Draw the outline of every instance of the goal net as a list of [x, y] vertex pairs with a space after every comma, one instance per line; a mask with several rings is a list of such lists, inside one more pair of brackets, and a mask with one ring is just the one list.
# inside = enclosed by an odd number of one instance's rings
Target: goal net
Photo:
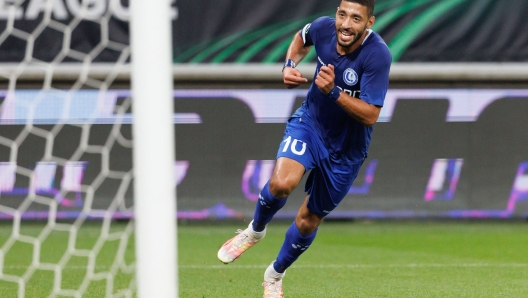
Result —
[[136, 202], [134, 186], [137, 181], [133, 166], [132, 105], [130, 86], [130, 65], [131, 53], [126, 30], [120, 33], [119, 28], [127, 25], [128, 7], [124, 7], [121, 1], [105, 0], [84, 1], [48, 0], [0, 0], [0, 297], [138, 297], [135, 219], [134, 206]]

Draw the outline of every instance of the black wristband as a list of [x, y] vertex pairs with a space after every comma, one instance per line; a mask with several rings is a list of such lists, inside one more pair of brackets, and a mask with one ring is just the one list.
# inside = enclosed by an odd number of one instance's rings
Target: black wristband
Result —
[[333, 89], [327, 94], [329, 97], [335, 101], [340, 97], [341, 90], [338, 86], [334, 85]]
[[287, 59], [284, 64], [282, 71], [284, 70], [284, 68], [288, 67], [295, 68], [296, 66], [295, 62], [291, 59]]

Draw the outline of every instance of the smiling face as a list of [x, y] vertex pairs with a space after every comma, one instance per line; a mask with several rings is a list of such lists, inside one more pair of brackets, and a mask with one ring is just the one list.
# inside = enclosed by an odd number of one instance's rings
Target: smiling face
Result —
[[374, 16], [369, 15], [367, 11], [367, 7], [357, 3], [345, 1], [343, 0], [337, 9], [336, 16], [336, 31], [338, 47], [338, 52], [342, 54], [348, 54], [355, 50], [361, 43], [365, 37], [366, 29], [370, 29], [375, 20]]

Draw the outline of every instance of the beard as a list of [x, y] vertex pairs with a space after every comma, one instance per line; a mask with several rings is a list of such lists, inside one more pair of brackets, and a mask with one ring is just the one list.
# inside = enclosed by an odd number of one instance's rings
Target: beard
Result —
[[[366, 29], [366, 26], [364, 29], [358, 32], [353, 32], [354, 34], [354, 38], [351, 40], [346, 42], [341, 40], [340, 37], [340, 30], [336, 30], [337, 38], [338, 45], [344, 48], [349, 48], [355, 44], [356, 44], [358, 40], [362, 37]], [[348, 33], [350, 32], [345, 32]]]

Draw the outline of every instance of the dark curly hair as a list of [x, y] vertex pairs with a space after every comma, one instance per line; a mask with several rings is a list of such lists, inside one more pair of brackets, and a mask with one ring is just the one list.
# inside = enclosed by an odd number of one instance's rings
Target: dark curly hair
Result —
[[375, 4], [375, 0], [342, 0], [345, 1], [355, 3], [357, 3], [363, 6], [366, 6], [367, 8], [367, 13], [369, 17], [373, 15]]

